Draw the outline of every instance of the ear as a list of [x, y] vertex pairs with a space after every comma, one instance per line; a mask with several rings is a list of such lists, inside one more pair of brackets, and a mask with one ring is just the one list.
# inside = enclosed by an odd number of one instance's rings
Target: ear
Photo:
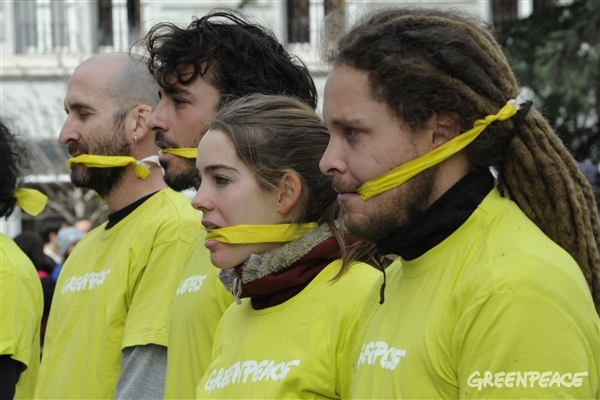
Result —
[[433, 116], [431, 121], [433, 126], [432, 144], [433, 148], [436, 148], [447, 142], [460, 134], [460, 126], [458, 116], [454, 114], [446, 113]]
[[150, 115], [152, 111], [151, 107], [145, 104], [140, 104], [130, 111], [132, 132], [131, 130], [131, 140], [139, 142], [145, 138], [149, 131], [146, 126], [146, 122]]
[[277, 205], [276, 210], [279, 214], [284, 215], [288, 214], [298, 202], [302, 189], [301, 181], [298, 175], [293, 172], [286, 172], [281, 179], [277, 192], [278, 195], [277, 200]]

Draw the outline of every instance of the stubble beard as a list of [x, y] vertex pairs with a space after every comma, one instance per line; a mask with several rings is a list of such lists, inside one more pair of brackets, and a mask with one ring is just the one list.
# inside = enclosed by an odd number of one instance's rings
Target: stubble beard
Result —
[[[127, 167], [97, 168], [89, 168], [82, 164], [73, 164], [71, 172], [71, 181], [76, 187], [92, 189], [101, 197], [105, 198], [114, 192], [122, 181]], [[130, 155], [131, 147], [129, 143], [124, 139], [124, 133], [122, 127], [116, 126], [112, 133], [103, 138], [95, 145], [91, 153], [89, 147], [82, 143], [76, 142], [69, 145], [69, 153], [75, 153], [116, 156], [125, 156]]]
[[199, 173], [195, 166], [196, 159], [178, 158], [182, 161], [183, 169], [179, 171], [173, 171], [168, 164], [160, 164], [164, 169], [164, 182], [172, 189], [179, 192], [188, 189], [198, 189], [200, 185], [201, 181]]
[[[164, 171], [164, 181], [173, 190], [178, 192], [189, 189], [198, 189], [200, 185], [201, 181], [199, 173], [196, 168], [196, 159], [189, 159], [182, 157], [175, 156], [175, 159], [168, 162], [159, 162]], [[180, 148], [177, 144], [169, 139], [163, 131], [157, 130], [155, 133], [155, 141], [160, 142], [169, 147], [174, 148]], [[181, 164], [179, 171], [175, 171], [175, 166], [172, 164]], [[189, 147], [197, 147], [197, 142], [196, 144]]]
[[345, 226], [352, 235], [363, 240], [374, 242], [391, 237], [397, 232], [409, 225], [428, 207], [435, 185], [437, 173], [437, 167], [433, 167], [422, 172], [399, 187], [368, 200], [374, 201], [373, 206], [374, 212], [370, 215], [358, 219], [352, 218], [344, 209], [342, 205]]

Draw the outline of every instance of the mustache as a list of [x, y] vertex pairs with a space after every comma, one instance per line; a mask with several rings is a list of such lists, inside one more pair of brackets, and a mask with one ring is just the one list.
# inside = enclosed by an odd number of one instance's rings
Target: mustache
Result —
[[82, 154], [89, 154], [89, 148], [85, 144], [78, 142], [71, 142], [67, 147], [69, 154], [72, 156], [77, 153]]
[[167, 146], [171, 148], [179, 148], [179, 146], [168, 138], [166, 137], [165, 133], [161, 130], [156, 130], [155, 133], [155, 142], [160, 142]]
[[361, 182], [342, 182], [341, 180], [334, 178], [332, 182], [332, 185], [335, 191], [339, 193], [355, 193], [362, 184]]

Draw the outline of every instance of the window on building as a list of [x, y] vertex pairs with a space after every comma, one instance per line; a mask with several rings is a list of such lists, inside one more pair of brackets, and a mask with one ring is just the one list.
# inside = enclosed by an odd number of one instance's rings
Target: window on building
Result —
[[64, 0], [51, 0], [51, 19], [52, 41], [54, 48], [64, 48], [68, 47], [68, 41], [67, 18], [65, 4]]
[[309, 0], [287, 0], [287, 20], [288, 30], [287, 28], [288, 43], [310, 43], [310, 28], [309, 5]]
[[37, 47], [38, 43], [38, 32], [37, 9], [36, 1], [14, 1], [15, 25], [16, 53], [26, 53], [34, 51]]
[[113, 29], [112, 6], [112, 0], [98, 0], [98, 33], [97, 40], [98, 46], [113, 46]]
[[138, 39], [139, 39], [141, 27], [140, 2], [139, 0], [127, 0], [127, 14], [128, 20], [129, 42], [132, 43]]

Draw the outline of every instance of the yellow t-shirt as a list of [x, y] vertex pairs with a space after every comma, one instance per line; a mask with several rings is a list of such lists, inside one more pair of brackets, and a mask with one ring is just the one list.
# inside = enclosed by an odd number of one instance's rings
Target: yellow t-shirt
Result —
[[150, 344], [167, 346], [169, 321], [172, 301], [192, 248], [201, 232], [200, 214], [191, 207], [186, 197], [167, 188], [153, 195], [108, 231], [103, 224], [81, 240], [62, 268], [57, 284], [46, 333], [46, 340], [36, 392], [36, 398], [76, 398], [80, 399], [113, 398], [121, 367], [121, 353], [124, 348]]
[[165, 392], [164, 397], [168, 399], [195, 399], [195, 388], [211, 361], [212, 347], [215, 333], [220, 319], [227, 308], [234, 300], [232, 295], [225, 288], [218, 277], [219, 269], [210, 264], [210, 253], [204, 245], [204, 234], [202, 234], [194, 248], [186, 269], [178, 285], [173, 303], [169, 331], [168, 359]]
[[363, 263], [354, 264], [337, 282], [332, 282], [341, 265], [339, 259], [329, 265], [301, 292], [282, 304], [262, 310], [252, 309], [249, 299], [244, 299], [241, 305], [232, 304], [225, 313], [219, 325], [214, 345], [213, 360], [196, 389], [196, 397], [200, 399], [222, 398], [241, 399], [288, 399], [327, 398], [336, 399], [348, 397], [352, 378], [346, 357], [354, 346], [358, 310], [379, 272]]
[[21, 374], [16, 386], [15, 399], [23, 399], [32, 398], [34, 391], [39, 368], [40, 350], [40, 329], [43, 310], [43, 295], [40, 279], [33, 264], [17, 245], [14, 241], [0, 233], [0, 292], [1, 324], [0, 355], [10, 355], [12, 359], [23, 364], [26, 368]]
[[503, 199], [494, 188], [466, 222], [443, 242], [415, 260], [398, 260], [389, 269], [384, 305], [379, 305], [379, 284], [375, 284], [360, 317], [361, 332], [354, 358], [356, 371], [353, 399], [433, 399], [480, 398], [499, 399], [566, 398], [589, 399], [599, 397], [600, 325], [587, 284], [577, 264], [568, 254], [540, 231], [511, 200]]

